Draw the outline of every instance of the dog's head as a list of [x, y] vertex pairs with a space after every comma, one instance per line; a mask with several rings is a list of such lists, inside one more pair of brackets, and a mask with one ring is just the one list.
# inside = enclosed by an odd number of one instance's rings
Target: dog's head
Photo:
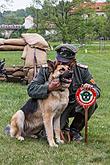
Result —
[[66, 65], [60, 65], [62, 64], [58, 65], [57, 65], [55, 69], [53, 74], [52, 75], [52, 79], [56, 79], [59, 80], [63, 88], [64, 87], [69, 87], [70, 84], [72, 80], [72, 73], [73, 73], [70, 69], [70, 67]]

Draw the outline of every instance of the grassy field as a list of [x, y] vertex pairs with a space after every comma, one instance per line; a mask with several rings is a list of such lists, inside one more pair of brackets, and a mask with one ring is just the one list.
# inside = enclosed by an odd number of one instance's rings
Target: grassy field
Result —
[[[92, 118], [91, 118], [89, 122], [88, 135], [88, 146], [83, 141], [79, 144], [75, 142], [72, 142], [68, 144], [60, 145], [59, 148], [49, 148], [49, 147], [46, 141], [41, 139], [37, 140], [26, 138], [25, 142], [19, 142], [14, 139], [12, 139], [8, 136], [4, 134], [4, 128], [10, 120], [12, 114], [22, 106], [27, 98], [28, 98], [26, 88], [27, 90], [27, 86], [23, 86], [20, 84], [16, 84], [10, 83], [0, 82], [0, 165], [57, 165], [109, 165], [110, 163], [110, 47], [106, 46], [100, 50], [98, 46], [87, 46], [87, 53], [85, 53], [85, 47], [80, 48], [79, 53], [78, 51], [77, 57], [78, 61], [89, 66], [89, 68], [93, 75], [97, 83], [101, 89], [101, 96], [98, 101], [99, 107]], [[22, 52], [0, 52], [0, 58], [6, 58], [6, 65], [20, 65], [24, 62], [20, 58]], [[50, 52], [48, 58], [54, 58], [54, 52]], [[84, 129], [82, 133], [84, 136]]]

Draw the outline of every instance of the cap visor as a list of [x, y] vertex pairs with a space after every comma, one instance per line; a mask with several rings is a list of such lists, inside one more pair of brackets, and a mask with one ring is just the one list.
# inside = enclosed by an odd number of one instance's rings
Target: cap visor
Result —
[[62, 57], [58, 54], [57, 53], [56, 59], [61, 62], [66, 63], [67, 63], [71, 60], [69, 59], [67, 59]]

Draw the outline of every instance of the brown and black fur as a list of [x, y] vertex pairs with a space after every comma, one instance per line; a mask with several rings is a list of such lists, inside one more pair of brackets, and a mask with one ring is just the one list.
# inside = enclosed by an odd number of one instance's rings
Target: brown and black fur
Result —
[[[10, 135], [11, 137], [15, 137], [19, 140], [24, 140], [24, 137], [30, 135], [30, 136], [35, 134], [39, 132], [44, 125], [46, 133], [46, 134], [49, 145], [53, 147], [54, 146], [59, 146], [55, 143], [64, 143], [64, 142], [60, 137], [60, 117], [62, 113], [65, 109], [68, 104], [69, 98], [69, 92], [68, 88], [70, 84], [71, 83], [61, 82], [61, 84], [62, 88], [56, 91], [53, 91], [49, 93], [48, 98], [44, 99], [38, 99], [37, 102], [37, 110], [34, 112], [25, 114], [22, 110], [18, 110], [12, 117], [10, 127]], [[62, 75], [61, 71], [62, 69], [62, 72], [68, 71], [69, 67], [65, 65], [58, 65], [54, 71], [50, 76], [49, 81], [51, 81], [59, 77]]]

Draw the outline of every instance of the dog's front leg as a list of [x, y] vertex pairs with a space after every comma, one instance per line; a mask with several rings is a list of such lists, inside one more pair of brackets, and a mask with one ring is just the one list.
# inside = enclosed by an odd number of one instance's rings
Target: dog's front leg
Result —
[[11, 121], [10, 136], [13, 137], [15, 136], [18, 140], [23, 141], [24, 139], [24, 137], [22, 135], [24, 126], [24, 122], [25, 118], [24, 113], [23, 114], [22, 110], [20, 110], [16, 112], [13, 116]]
[[44, 125], [46, 132], [48, 142], [51, 147], [57, 147], [59, 146], [55, 143], [54, 139], [53, 126], [53, 114], [48, 112], [46, 113], [47, 112], [43, 113], [43, 119]]
[[54, 129], [56, 141], [58, 144], [63, 144], [64, 142], [65, 141], [61, 140], [61, 135], [60, 137], [61, 132], [60, 125], [60, 116], [59, 116], [55, 118], [54, 119]]

